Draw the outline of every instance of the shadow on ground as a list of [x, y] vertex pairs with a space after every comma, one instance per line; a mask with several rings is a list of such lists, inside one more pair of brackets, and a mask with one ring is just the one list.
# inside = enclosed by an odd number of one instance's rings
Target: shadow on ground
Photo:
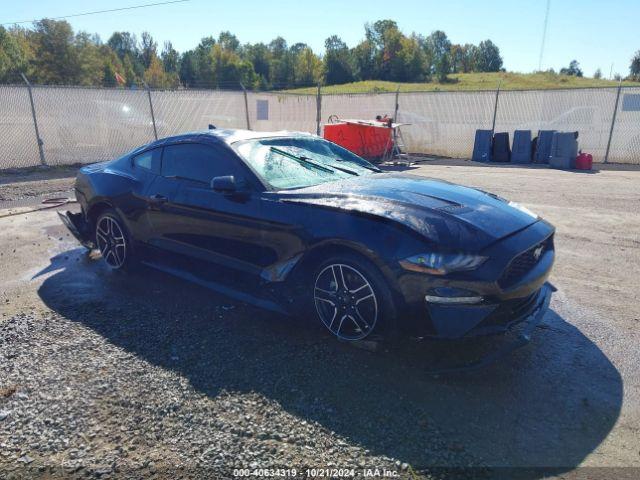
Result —
[[[564, 319], [551, 310], [529, 346], [514, 353], [503, 362], [479, 372], [438, 379], [427, 377], [423, 371], [436, 355], [451, 354], [465, 346], [432, 342], [408, 345], [401, 350], [373, 354], [333, 341], [311, 322], [280, 318], [244, 305], [235, 305], [211, 292], [146, 268], [129, 274], [112, 273], [79, 248], [51, 258], [51, 265], [36, 276], [47, 275], [38, 292], [45, 304], [70, 320], [81, 323], [116, 345], [160, 367], [176, 371], [188, 379], [195, 389], [213, 398], [223, 390], [257, 392], [280, 403], [285, 410], [302, 419], [316, 421], [375, 454], [388, 455], [421, 469], [433, 467], [433, 448], [447, 448], [455, 465], [469, 460], [494, 467], [557, 467], [552, 471], [564, 471], [580, 464], [605, 438], [617, 420], [622, 403], [622, 381], [618, 372], [596, 345]], [[445, 445], [434, 446], [431, 442], [434, 430], [445, 439]], [[543, 474], [531, 471], [528, 478], [537, 478]]]

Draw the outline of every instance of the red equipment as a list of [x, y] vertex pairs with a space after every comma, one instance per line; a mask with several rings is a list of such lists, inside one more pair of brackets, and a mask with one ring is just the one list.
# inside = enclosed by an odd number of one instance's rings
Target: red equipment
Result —
[[581, 153], [577, 156], [575, 164], [575, 168], [579, 170], [591, 170], [592, 168], [593, 158], [591, 154]]
[[350, 120], [342, 120], [337, 123], [324, 124], [324, 138], [343, 147], [360, 156], [367, 159], [380, 159], [393, 150], [393, 133], [395, 125], [389, 125], [390, 122], [378, 121]]

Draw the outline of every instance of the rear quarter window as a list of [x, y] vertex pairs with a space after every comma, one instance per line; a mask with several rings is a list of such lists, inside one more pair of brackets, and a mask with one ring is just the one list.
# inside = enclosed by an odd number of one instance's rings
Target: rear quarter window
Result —
[[158, 175], [160, 171], [161, 153], [160, 147], [155, 149], [149, 150], [136, 155], [133, 157], [132, 162], [134, 168], [150, 171]]

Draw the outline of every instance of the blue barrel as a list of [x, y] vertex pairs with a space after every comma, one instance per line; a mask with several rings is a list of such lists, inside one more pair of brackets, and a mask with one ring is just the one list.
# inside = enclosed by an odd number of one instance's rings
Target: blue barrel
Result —
[[511, 156], [511, 163], [528, 164], [532, 162], [532, 138], [531, 130], [515, 130], [514, 132]]
[[475, 133], [475, 138], [473, 151], [472, 158], [473, 161], [483, 162], [487, 162], [491, 161], [492, 138], [493, 130], [484, 130], [478, 129]]
[[553, 134], [557, 132], [554, 130], [540, 130], [538, 133], [536, 148], [534, 154], [534, 163], [542, 163], [546, 164], [549, 163], [549, 158], [551, 150], [551, 146], [553, 138]]

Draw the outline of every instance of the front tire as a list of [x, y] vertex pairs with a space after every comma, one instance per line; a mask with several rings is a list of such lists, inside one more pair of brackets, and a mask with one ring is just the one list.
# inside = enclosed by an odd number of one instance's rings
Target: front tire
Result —
[[394, 319], [395, 310], [391, 293], [383, 277], [376, 267], [369, 262], [354, 255], [345, 254], [332, 257], [321, 263], [314, 273], [312, 284], [313, 293], [312, 298], [317, 318], [338, 339], [349, 341], [363, 340], [374, 332], [378, 334], [389, 333]]
[[124, 223], [119, 216], [114, 210], [109, 209], [100, 214], [95, 225], [95, 235], [96, 245], [104, 260], [111, 269], [116, 270], [122, 270], [127, 268], [133, 264], [133, 251], [128, 232]]

